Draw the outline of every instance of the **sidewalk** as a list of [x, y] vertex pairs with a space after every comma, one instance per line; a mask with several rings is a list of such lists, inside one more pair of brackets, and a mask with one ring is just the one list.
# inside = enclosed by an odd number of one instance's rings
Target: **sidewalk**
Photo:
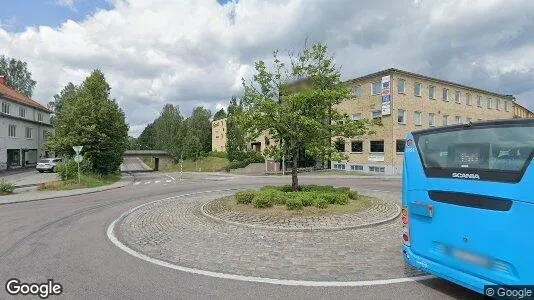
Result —
[[57, 191], [37, 191], [36, 188], [26, 188], [16, 189], [13, 194], [4, 196], [0, 196], [0, 205], [14, 203], [34, 201], [41, 200], [45, 200], [64, 197], [94, 193], [108, 190], [120, 188], [128, 185], [132, 183], [135, 177], [123, 174], [123, 177], [117, 182], [111, 185], [94, 188], [77, 189], [73, 190]]

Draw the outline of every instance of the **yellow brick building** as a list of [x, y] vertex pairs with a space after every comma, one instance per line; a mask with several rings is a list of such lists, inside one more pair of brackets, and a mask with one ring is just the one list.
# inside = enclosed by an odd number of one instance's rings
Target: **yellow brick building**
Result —
[[[345, 139], [338, 149], [349, 157], [348, 161], [331, 162], [332, 169], [387, 174], [401, 174], [405, 138], [408, 132], [438, 126], [495, 119], [502, 119], [518, 117], [533, 117], [532, 112], [517, 103], [513, 96], [500, 94], [397, 69], [388, 69], [348, 81], [352, 91], [352, 96], [341, 103], [338, 108], [352, 119], [381, 118], [383, 127], [377, 127], [375, 134], [352, 139]], [[259, 150], [264, 150], [265, 136], [261, 136], [253, 145]], [[216, 139], [223, 136], [214, 132], [214, 148], [226, 141]]]

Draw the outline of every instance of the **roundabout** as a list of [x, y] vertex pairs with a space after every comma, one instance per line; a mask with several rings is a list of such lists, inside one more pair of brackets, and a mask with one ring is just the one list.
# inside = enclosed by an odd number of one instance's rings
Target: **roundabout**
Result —
[[[332, 216], [306, 219], [307, 228], [300, 223], [287, 230], [270, 226], [268, 220], [263, 224], [238, 223], [209, 215], [211, 206], [219, 198], [232, 195], [236, 191], [217, 190], [190, 194], [185, 194], [145, 203], [126, 212], [113, 222], [107, 229], [108, 238], [121, 249], [136, 257], [158, 265], [181, 271], [221, 278], [288, 285], [317, 286], [359, 286], [387, 284], [428, 279], [432, 277], [405, 267], [399, 248], [398, 206], [390, 193], [371, 192], [367, 193], [376, 199], [369, 211], [363, 211], [352, 219], [352, 226], [345, 226], [351, 222], [350, 216]], [[330, 221], [331, 227], [324, 227]], [[336, 228], [333, 223], [342, 225]]]

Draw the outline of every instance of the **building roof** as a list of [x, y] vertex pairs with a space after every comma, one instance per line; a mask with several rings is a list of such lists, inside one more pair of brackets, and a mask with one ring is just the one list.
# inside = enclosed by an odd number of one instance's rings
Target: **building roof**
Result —
[[453, 82], [431, 77], [402, 70], [394, 68], [390, 68], [381, 71], [356, 78], [348, 80], [347, 82], [355, 82], [368, 79], [379, 76], [389, 75], [394, 73], [426, 80], [437, 82], [443, 84], [455, 86], [461, 88], [467, 89], [478, 92], [492, 95], [498, 97], [507, 98], [511, 100], [515, 101], [515, 97], [512, 95], [506, 95], [493, 92]]
[[3, 97], [7, 99], [26, 106], [29, 106], [47, 113], [51, 113], [53, 112], [42, 105], [35, 101], [27, 97], [21, 93], [16, 91], [10, 87], [5, 84], [3, 76], [0, 76], [0, 97]]
[[514, 102], [514, 106], [516, 106], [525, 111], [529, 114], [532, 115], [534, 115], [534, 112], [531, 111], [526, 107], [517, 102]]

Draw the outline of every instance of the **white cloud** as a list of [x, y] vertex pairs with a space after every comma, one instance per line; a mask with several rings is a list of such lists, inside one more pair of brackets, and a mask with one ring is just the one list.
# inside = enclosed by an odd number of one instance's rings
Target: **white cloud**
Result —
[[[95, 67], [103, 70], [112, 88], [112, 93], [126, 113], [133, 135], [139, 134], [146, 123], [151, 122], [166, 102], [180, 105], [182, 113], [188, 115], [195, 105], [205, 105], [214, 112], [228, 103], [230, 97], [241, 91], [241, 78], [252, 75], [254, 62], [259, 59], [269, 59], [274, 49], [286, 50], [301, 47], [305, 40], [327, 42], [345, 79], [391, 67], [396, 67], [496, 91], [516, 94], [520, 97], [531, 95], [534, 70], [534, 41], [531, 36], [534, 26], [534, 1], [526, 0], [464, 0], [432, 1], [394, 0], [378, 3], [368, 1], [340, 0], [334, 4], [326, 0], [311, 1], [297, 0], [242, 0], [222, 6], [214, 0], [185, 1], [147, 0], [112, 0], [113, 10], [99, 11], [80, 22], [67, 21], [57, 28], [45, 27], [31, 27], [20, 33], [10, 33], [8, 27], [0, 24], [0, 49], [8, 55], [27, 61], [37, 82], [34, 98], [45, 105], [68, 82], [80, 83]], [[75, 0], [59, 0], [58, 4], [74, 6]], [[533, 99], [519, 99], [528, 106], [534, 109]]]

